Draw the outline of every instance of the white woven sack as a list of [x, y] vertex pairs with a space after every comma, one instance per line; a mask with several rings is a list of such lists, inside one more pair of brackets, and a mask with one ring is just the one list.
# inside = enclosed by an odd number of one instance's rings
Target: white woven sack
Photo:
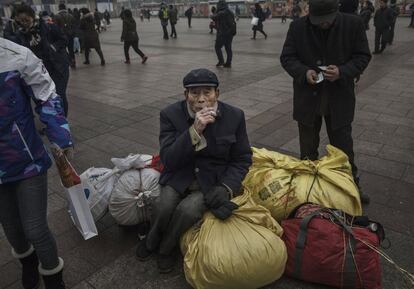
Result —
[[151, 206], [152, 202], [160, 193], [160, 188], [158, 183], [160, 174], [157, 170], [146, 168], [144, 169], [132, 169], [124, 172], [119, 178], [112, 192], [109, 207], [110, 212], [118, 224], [125, 225], [135, 225], [145, 221], [149, 221]]

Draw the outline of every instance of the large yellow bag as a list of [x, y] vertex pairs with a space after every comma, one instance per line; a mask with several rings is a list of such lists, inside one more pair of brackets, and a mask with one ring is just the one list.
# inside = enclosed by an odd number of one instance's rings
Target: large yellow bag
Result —
[[301, 160], [279, 153], [262, 149], [253, 148], [253, 163], [242, 185], [250, 191], [255, 202], [265, 207], [270, 210], [272, 216], [278, 221], [286, 219], [293, 209], [306, 202], [312, 202], [327, 207], [340, 209], [351, 215], [361, 215], [362, 211], [358, 189], [353, 180], [351, 168], [346, 155], [340, 150], [328, 144], [327, 149], [327, 155], [316, 161], [305, 160]]
[[286, 246], [280, 238], [283, 232], [282, 228], [270, 215], [269, 211], [263, 207], [255, 204], [247, 192], [243, 195], [231, 200], [240, 206], [231, 217], [224, 221], [216, 218], [209, 212], [205, 214], [201, 226], [195, 226], [185, 233], [181, 239], [181, 247], [184, 257], [184, 270], [187, 281], [196, 289], [244, 289], [255, 289], [273, 282], [281, 277], [284, 271], [287, 258]]

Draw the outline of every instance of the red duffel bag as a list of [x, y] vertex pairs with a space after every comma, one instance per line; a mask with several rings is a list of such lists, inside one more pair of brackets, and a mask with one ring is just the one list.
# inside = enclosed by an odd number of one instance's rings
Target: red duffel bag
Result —
[[309, 282], [323, 284], [339, 288], [370, 289], [381, 289], [381, 272], [380, 255], [368, 246], [379, 247], [380, 243], [384, 238], [384, 231], [381, 224], [371, 221], [365, 216], [353, 217], [339, 210], [323, 208], [314, 204], [304, 204], [293, 213], [293, 217], [282, 222], [284, 233], [282, 238], [285, 242], [288, 253], [288, 259], [285, 271], [285, 275]]

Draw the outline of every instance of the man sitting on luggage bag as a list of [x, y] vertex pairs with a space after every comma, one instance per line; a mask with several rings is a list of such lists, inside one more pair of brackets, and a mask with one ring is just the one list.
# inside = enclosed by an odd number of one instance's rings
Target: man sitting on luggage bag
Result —
[[161, 273], [166, 273], [171, 271], [175, 263], [174, 250], [177, 246], [181, 235], [201, 219], [204, 213], [209, 210], [218, 218], [225, 219], [231, 216], [232, 211], [238, 207], [229, 200], [239, 193], [241, 184], [252, 162], [252, 154], [248, 139], [243, 111], [227, 104], [217, 101], [219, 95], [217, 75], [206, 69], [196, 69], [187, 74], [183, 80], [185, 100], [172, 104], [160, 112], [160, 156], [165, 168], [160, 177], [161, 193], [159, 198], [154, 204], [151, 228], [147, 238], [141, 241], [137, 249], [137, 256], [139, 260], [146, 261], [156, 249], [159, 253], [158, 266]]

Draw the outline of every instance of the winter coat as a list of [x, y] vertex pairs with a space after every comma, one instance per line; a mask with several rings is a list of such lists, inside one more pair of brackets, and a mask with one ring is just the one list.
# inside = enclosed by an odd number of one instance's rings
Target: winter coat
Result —
[[253, 26], [252, 30], [262, 30], [263, 28], [263, 20], [264, 22], [266, 17], [261, 7], [255, 9], [254, 16], [258, 18], [258, 24]]
[[35, 20], [35, 24], [28, 32], [21, 29], [17, 23], [13, 21], [9, 21], [5, 28], [4, 37], [5, 38], [17, 44], [21, 45], [30, 49], [37, 57], [41, 59], [48, 70], [53, 70], [63, 74], [69, 67], [69, 58], [66, 49], [68, 41], [67, 37], [62, 32], [58, 26], [52, 22], [46, 23], [43, 19]]
[[174, 9], [169, 9], [169, 19], [171, 24], [173, 25], [177, 24], [178, 18], [178, 12], [176, 8], [172, 8]]
[[96, 48], [100, 48], [100, 45], [99, 36], [95, 28], [95, 24], [94, 17], [92, 13], [87, 13], [82, 19], [81, 17], [80, 29], [82, 32], [82, 37], [85, 49]]
[[233, 37], [233, 35], [231, 31], [231, 26], [235, 24], [234, 19], [234, 15], [227, 5], [228, 4], [223, 1], [219, 1], [217, 4], [217, 12], [211, 17], [215, 24], [217, 31], [216, 38], [228, 38]]
[[[338, 13], [335, 21], [329, 32], [326, 47], [320, 42], [317, 32], [317, 27], [311, 24], [308, 16], [302, 17], [291, 23], [287, 35], [280, 58], [282, 66], [293, 78], [294, 97], [293, 102], [293, 116], [296, 121], [306, 125], [312, 126], [321, 107], [322, 89], [329, 97], [329, 111], [331, 118], [331, 124], [334, 129], [350, 124], [354, 119], [355, 101], [354, 82], [363, 72], [369, 63], [371, 56], [365, 31], [365, 27], [361, 18], [355, 15]], [[333, 82], [325, 80], [321, 84], [309, 85], [306, 78], [306, 72], [311, 69], [318, 71], [317, 66], [335, 65], [339, 67], [340, 79]]]
[[139, 40], [138, 33], [137, 35], [136, 23], [134, 19], [132, 18], [130, 18], [124, 17], [123, 23], [123, 27], [121, 39], [126, 42], [134, 42]]
[[56, 144], [61, 148], [72, 146], [70, 131], [61, 106], [62, 100], [56, 93], [55, 86], [42, 62], [28, 49], [3, 38], [0, 38], [0, 184], [12, 182], [36, 176], [45, 172], [51, 165], [51, 160], [36, 129], [31, 101], [35, 102], [35, 109], [41, 120], [46, 126], [46, 134], [50, 142]]
[[74, 37], [76, 31], [76, 27], [75, 18], [65, 10], [60, 10], [54, 19], [55, 23], [59, 26], [60, 30], [67, 36], [70, 37]]
[[385, 8], [380, 8], [375, 12], [374, 19], [374, 26], [379, 30], [386, 30], [390, 29], [394, 17], [393, 15], [393, 11], [388, 7], [383, 7]]
[[163, 26], [167, 26], [168, 24], [169, 17], [169, 13], [168, 13], [169, 11], [167, 7], [161, 7], [159, 11], [158, 16], [161, 21], [161, 25]]

